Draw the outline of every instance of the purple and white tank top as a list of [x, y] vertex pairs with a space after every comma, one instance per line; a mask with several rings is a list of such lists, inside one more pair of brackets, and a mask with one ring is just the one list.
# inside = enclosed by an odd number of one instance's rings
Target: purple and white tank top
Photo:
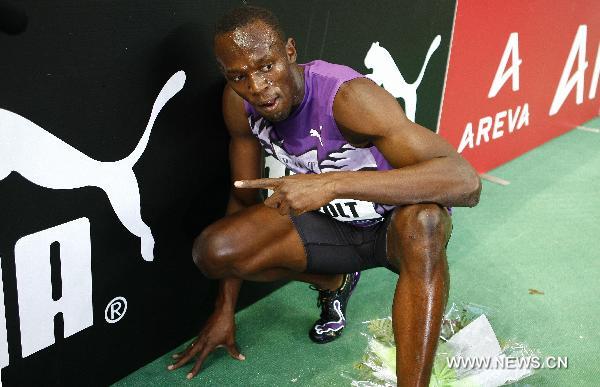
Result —
[[[364, 76], [348, 67], [317, 60], [303, 65], [305, 80], [305, 92], [303, 101], [296, 110], [292, 112], [288, 118], [280, 122], [272, 123], [257, 113], [250, 104], [244, 101], [252, 133], [256, 136], [267, 154], [264, 164], [272, 170], [268, 177], [283, 177], [285, 168], [294, 173], [322, 173], [340, 171], [389, 170], [393, 168], [375, 146], [364, 148], [357, 148], [349, 144], [341, 134], [333, 117], [333, 101], [338, 90], [344, 82]], [[387, 212], [393, 210], [394, 206], [351, 199], [336, 199], [319, 210], [339, 221], [350, 222], [356, 225], [370, 225], [380, 221]]]

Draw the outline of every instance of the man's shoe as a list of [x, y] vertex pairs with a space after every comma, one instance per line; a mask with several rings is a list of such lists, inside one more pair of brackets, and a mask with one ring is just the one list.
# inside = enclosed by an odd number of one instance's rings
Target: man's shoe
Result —
[[360, 272], [357, 272], [349, 274], [345, 274], [340, 288], [336, 290], [324, 290], [313, 288], [319, 291], [317, 306], [321, 308], [320, 318], [309, 331], [309, 336], [312, 341], [321, 344], [331, 342], [340, 336], [346, 324], [345, 314], [347, 305], [350, 297], [360, 277]]

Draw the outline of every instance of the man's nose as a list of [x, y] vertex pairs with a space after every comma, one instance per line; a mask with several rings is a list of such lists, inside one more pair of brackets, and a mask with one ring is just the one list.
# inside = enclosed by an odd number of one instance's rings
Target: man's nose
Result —
[[248, 85], [249, 91], [253, 93], [253, 94], [257, 94], [261, 92], [266, 88], [268, 87], [269, 83], [262, 74], [258, 74], [254, 73], [249, 76], [249, 80]]

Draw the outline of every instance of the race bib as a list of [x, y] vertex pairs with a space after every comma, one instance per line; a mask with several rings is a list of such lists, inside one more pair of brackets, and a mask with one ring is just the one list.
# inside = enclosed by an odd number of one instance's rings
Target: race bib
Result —
[[[370, 202], [353, 199], [334, 199], [333, 201], [319, 209], [319, 211], [334, 218], [339, 221], [348, 222], [379, 219], [383, 217], [375, 209], [374, 203]], [[296, 174], [273, 156], [266, 156], [264, 159], [264, 164], [263, 177], [268, 178], [276, 178]], [[273, 194], [273, 190], [266, 190], [263, 195], [265, 198]]]

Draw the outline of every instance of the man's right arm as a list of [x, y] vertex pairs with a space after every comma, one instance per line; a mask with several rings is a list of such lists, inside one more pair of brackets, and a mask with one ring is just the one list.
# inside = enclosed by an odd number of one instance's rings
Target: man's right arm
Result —
[[[177, 362], [168, 368], [172, 370], [179, 368], [196, 356], [196, 361], [191, 371], [187, 374], [187, 378], [191, 379], [199, 372], [206, 357], [216, 348], [220, 346], [224, 346], [232, 357], [239, 360], [244, 360], [244, 356], [240, 354], [235, 343], [235, 309], [242, 280], [235, 278], [225, 278], [220, 281], [218, 294], [216, 299], [214, 312], [209, 318], [195, 340], [181, 353], [174, 355]], [[225, 123], [230, 135], [229, 155], [232, 181], [248, 179], [255, 179], [260, 177], [261, 153], [260, 145], [257, 139], [252, 135], [246, 115], [243, 100], [230, 88], [226, 86], [223, 96], [223, 114]], [[226, 215], [230, 215], [261, 202], [258, 190], [237, 189], [232, 185]]]
[[[255, 179], [260, 177], [261, 151], [259, 142], [252, 134], [246, 114], [242, 98], [237, 95], [230, 87], [226, 86], [223, 95], [223, 117], [230, 136], [229, 155], [232, 181], [248, 179]], [[242, 280], [235, 278], [227, 278], [220, 281], [218, 296], [216, 300], [215, 309], [230, 313], [233, 315]], [[235, 188], [232, 183], [230, 196], [225, 215], [230, 215], [260, 202], [258, 190], [248, 190]]]

